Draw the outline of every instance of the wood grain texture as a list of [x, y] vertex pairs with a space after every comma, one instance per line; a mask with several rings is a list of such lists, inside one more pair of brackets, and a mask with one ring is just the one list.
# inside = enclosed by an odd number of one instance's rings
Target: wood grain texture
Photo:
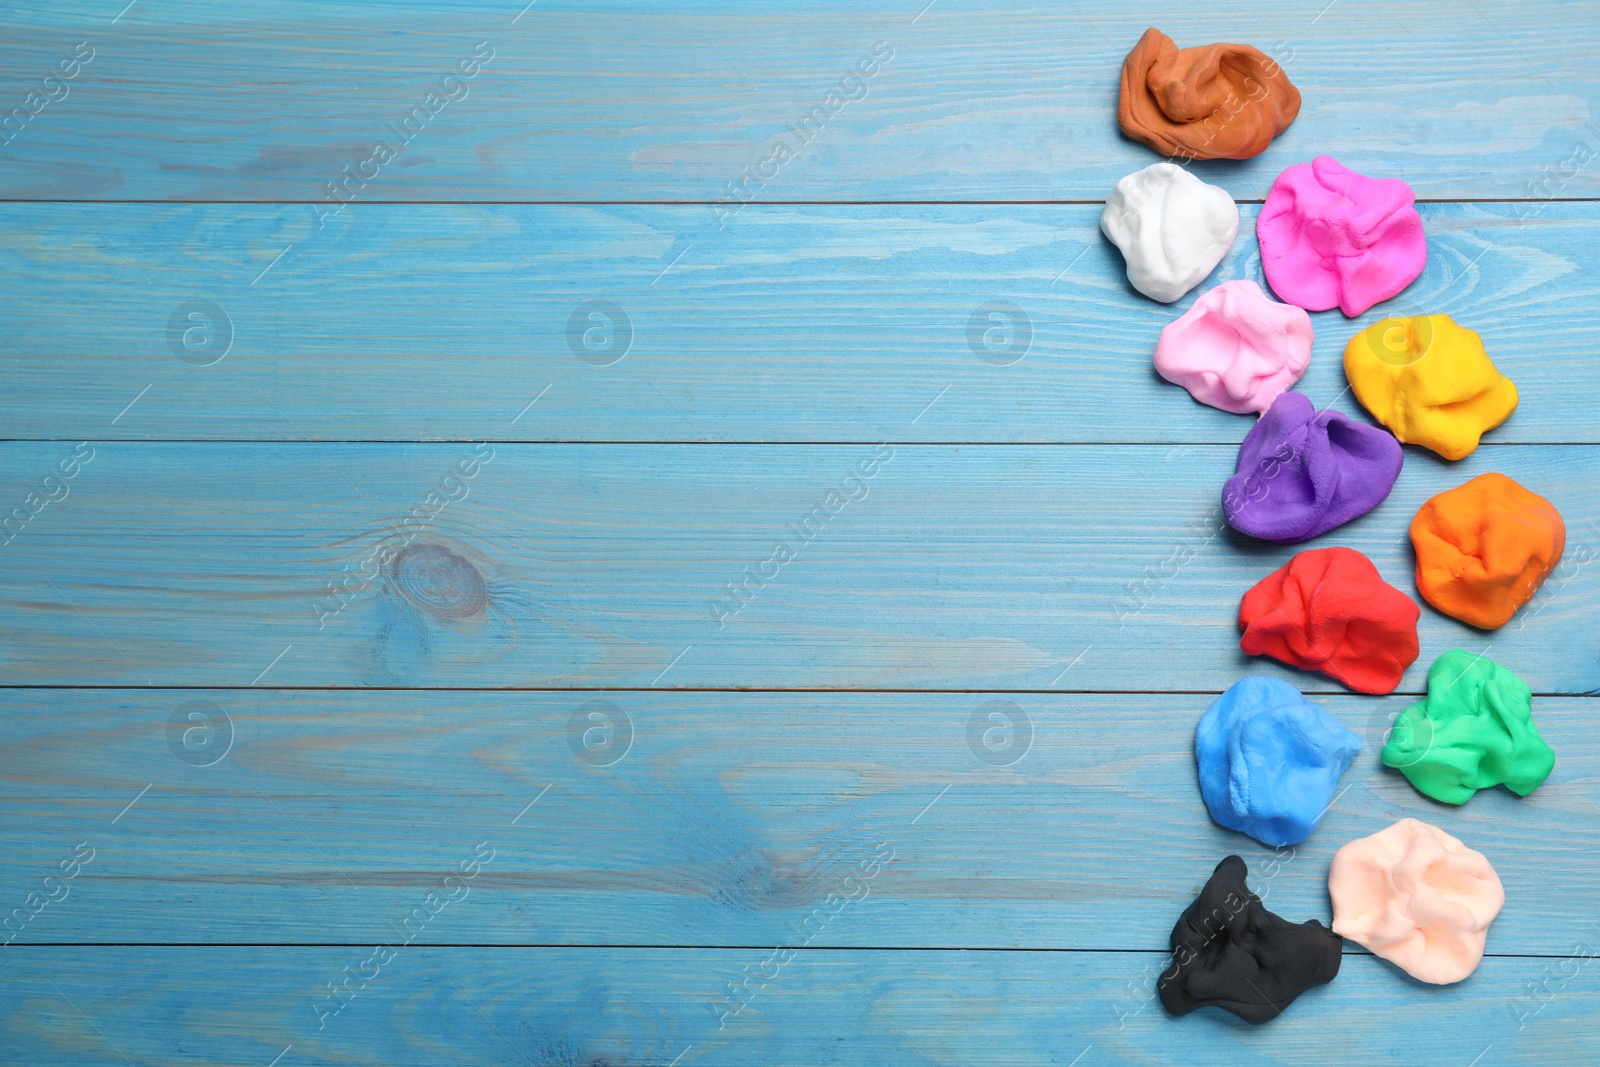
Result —
[[[1047, 0], [633, 2], [74, 1], [0, 11], [0, 286], [0, 943], [0, 1065], [855, 1065], [1600, 1065], [1600, 733], [1599, 427], [1593, 278], [1600, 272], [1600, 8], [1583, 0], [1143, 4]], [[1137, 297], [1096, 223], [1114, 181], [1157, 158], [1114, 129], [1120, 58], [1149, 24], [1188, 44], [1248, 40], [1279, 58], [1307, 101], [1296, 124], [1259, 159], [1194, 168], [1244, 202], [1244, 236], [1212, 279], [1260, 278], [1251, 207], [1283, 167], [1326, 151], [1361, 172], [1406, 178], [1425, 200], [1430, 266], [1404, 296], [1354, 321], [1323, 313], [1306, 393], [1353, 412], [1337, 357], [1353, 331], [1384, 315], [1446, 312], [1478, 331], [1523, 395], [1519, 413], [1460, 465], [1413, 450], [1392, 499], [1319, 543], [1356, 546], [1410, 592], [1407, 522], [1427, 496], [1499, 469], [1553, 500], [1569, 523], [1567, 561], [1505, 630], [1483, 635], [1425, 609], [1413, 695], [1435, 655], [1456, 646], [1491, 657], [1530, 681], [1556, 772], [1528, 799], [1496, 789], [1449, 810], [1376, 762], [1386, 727], [1412, 696], [1370, 698], [1238, 653], [1234, 613], [1242, 591], [1293, 553], [1227, 532], [1215, 504], [1249, 421], [1200, 407], [1149, 370], [1155, 335], [1179, 311]], [[1223, 854], [1239, 852], [1275, 911], [1325, 919], [1331, 851], [1406, 814], [1433, 821], [1490, 856], [1509, 892], [1482, 967], [1464, 984], [1427, 989], [1351, 946], [1341, 976], [1264, 1029], [1213, 1014], [1169, 1020], [1151, 995], [1169, 926]], [[1212, 824], [1195, 794], [1192, 725], [1215, 693], [1248, 672], [1291, 680], [1361, 735], [1366, 745], [1316, 836], [1278, 854]], [[1027, 352], [984, 348], [982, 308], [1001, 300], [1026, 317]], [[769, 978], [773, 947], [800, 949]]]
[[[1593, 698], [1539, 698], [1535, 721], [1559, 758], [1553, 776], [1527, 799], [1490, 789], [1458, 809], [1430, 802], [1376, 758], [1392, 719], [1410, 698], [1317, 697], [1365, 743], [1320, 829], [1302, 846], [1274, 850], [1212, 824], [1196, 791], [1192, 735], [1210, 695], [992, 694], [303, 692], [4, 690], [6, 769], [0, 780], [0, 906], [17, 907], [82, 842], [94, 853], [61, 900], [0, 934], [21, 942], [368, 943], [383, 938], [479, 848], [493, 857], [420, 940], [478, 944], [763, 946], [805, 929], [816, 946], [1154, 950], [1164, 946], [1172, 924], [1223, 855], [1240, 853], [1252, 867], [1251, 886], [1286, 917], [1329, 919], [1325, 872], [1336, 847], [1411, 815], [1435, 823], [1491, 857], [1510, 900], [1489, 937], [1492, 954], [1559, 954], [1600, 933], [1600, 754]], [[808, 928], [832, 895], [852, 895], [850, 907]], [[875, 877], [862, 878], [862, 862], [887, 855]]]
[[[188, 444], [100, 442], [66, 487], [71, 494], [10, 535], [0, 637], [11, 684], [216, 686], [869, 688], [1221, 691], [1247, 669], [1275, 672], [1310, 691], [1340, 691], [1330, 680], [1248, 660], [1237, 649], [1236, 611], [1242, 593], [1296, 550], [1251, 541], [1222, 527], [1217, 500], [1236, 453], [1228, 446], [892, 446]], [[1417, 692], [1432, 659], [1452, 647], [1486, 652], [1542, 692], [1583, 694], [1600, 689], [1594, 555], [1600, 531], [1600, 473], [1589, 446], [1487, 446], [1454, 466], [1413, 450], [1392, 497], [1379, 509], [1322, 540], [1363, 550], [1391, 582], [1410, 589], [1409, 521], [1425, 499], [1487, 470], [1499, 470], [1553, 501], [1569, 526], [1568, 556], [1531, 605], [1502, 630], [1487, 635], [1426, 609], [1421, 624], [1422, 655], [1401, 686]], [[20, 502], [79, 447], [51, 441], [0, 446], [4, 499]]]
[[[650, 441], [1238, 442], [1252, 421], [1200, 405], [1153, 373], [1149, 358], [1160, 330], [1199, 295], [1167, 308], [1133, 293], [1119, 253], [1099, 235], [1097, 206], [752, 207], [722, 231], [704, 206], [647, 207], [412, 205], [359, 206], [318, 232], [306, 205], [0, 205], [0, 221], [14, 237], [0, 258], [7, 336], [0, 413], [6, 437], [71, 439], [440, 439]], [[1388, 315], [1447, 313], [1480, 333], [1498, 366], [1519, 384], [1521, 408], [1490, 442], [1600, 442], [1600, 385], [1590, 371], [1600, 338], [1593, 278], [1600, 274], [1600, 205], [1558, 204], [1423, 205], [1431, 246], [1427, 273], [1401, 296], [1352, 321], [1337, 312], [1317, 314], [1315, 357], [1301, 388], [1318, 403], [1358, 410], [1342, 374], [1343, 347], [1358, 330]], [[1249, 206], [1241, 238], [1212, 280], [1262, 279]], [[222, 310], [193, 324], [177, 309], [199, 299]], [[991, 301], [1008, 301], [1027, 321], [985, 317]], [[594, 300], [613, 305], [588, 319]]]
[[196, 1064], [262, 1067], [281, 1054], [281, 1065], [533, 1064], [537, 1067], [798, 1064], [874, 1067], [891, 1063], [995, 1067], [1175, 1063], [1222, 1067], [1327, 1067], [1329, 1063], [1402, 1062], [1420, 1067], [1460, 1067], [1482, 1056], [1507, 1065], [1594, 1064], [1594, 940], [1569, 959], [1489, 959], [1463, 984], [1425, 990], [1371, 956], [1347, 957], [1335, 983], [1304, 994], [1277, 1023], [1254, 1029], [1209, 1009], [1176, 1021], [1149, 996], [1164, 959], [1155, 953], [803, 952], [788, 961], [721, 1030], [718, 1013], [730, 1010], [727, 986], [759, 972], [770, 951], [404, 948], [319, 1031], [315, 997], [368, 956], [369, 948], [116, 948], [84, 953], [52, 948], [9, 948], [0, 982], [0, 1030], [13, 1062], [77, 1067]]
[[[1600, 42], [1600, 14], [1584, 0], [1539, 0], [1508, 9], [1470, 2], [1212, 3], [1201, 8], [1171, 0], [1130, 9], [1102, 3], [906, 1], [869, 10], [843, 0], [797, 5], [767, 0], [732, 5], [700, 0], [603, 5], [544, 0], [519, 14], [520, 3], [318, 3], [312, 0], [181, 1], [138, 5], [114, 20], [118, 4], [71, 2], [5, 16], [0, 71], [16, 108], [80, 41], [96, 51], [62, 98], [31, 118], [4, 149], [0, 195], [30, 199], [319, 200], [383, 138], [402, 151], [358, 192], [362, 200], [717, 200], [752, 167], [772, 176], [751, 189], [759, 199], [1102, 199], [1116, 179], [1156, 158], [1117, 133], [1114, 116], [1119, 63], [1146, 27], [1155, 24], [1184, 44], [1249, 40], [1278, 58], [1305, 97], [1299, 120], [1260, 158], [1203, 167], [1243, 196], [1260, 198], [1284, 165], [1327, 151], [1358, 170], [1406, 177], [1425, 198], [1595, 196], [1600, 84], [1591, 60]], [[494, 57], [461, 90], [442, 81], [482, 41]], [[391, 129], [443, 88], [457, 98], [433, 105], [408, 142]], [[842, 82], [881, 42], [893, 55], [862, 86]], [[787, 131], [821, 106], [824, 120], [807, 142]], [[770, 163], [784, 137], [795, 157]]]

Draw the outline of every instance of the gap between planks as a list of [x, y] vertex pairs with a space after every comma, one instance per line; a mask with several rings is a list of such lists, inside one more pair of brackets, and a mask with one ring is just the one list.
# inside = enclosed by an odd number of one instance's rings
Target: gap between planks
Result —
[[[553, 200], [549, 199], [480, 199], [474, 200], [365, 199], [355, 202], [363, 205], [476, 206], [662, 206], [714, 207], [726, 205], [726, 201], [656, 199]], [[894, 200], [830, 199], [826, 200], [758, 200], [743, 202], [748, 206], [1048, 206], [1054, 205], [1104, 206], [1104, 199], [928, 199]], [[321, 205], [326, 200], [280, 199], [245, 199], [239, 200], [119, 198], [95, 199], [79, 198], [69, 202], [80, 204], [176, 204], [232, 206], [261, 205]], [[1420, 204], [1572, 203], [1600, 203], [1598, 197], [1416, 198], [1414, 202]], [[60, 204], [68, 201], [57, 198], [18, 198], [0, 197], [0, 204]], [[1263, 205], [1264, 198], [1244, 198], [1233, 201], [1241, 205]]]
[[[954, 695], [1016, 694], [1020, 695], [1219, 696], [1222, 689], [1197, 690], [960, 688], [770, 687], [731, 687], [672, 686], [660, 687], [614, 686], [563, 687], [527, 686], [453, 686], [373, 687], [348, 685], [304, 686], [199, 685], [44, 684], [0, 683], [0, 691], [60, 690], [119, 691], [143, 693], [204, 691], [413, 693], [448, 692], [483, 693], [497, 692], [574, 694], [595, 693], [699, 693], [877, 695], [881, 694]], [[1576, 692], [1534, 691], [1532, 697], [1556, 699], [1600, 698], [1600, 690]], [[1344, 689], [1304, 690], [1307, 696], [1372, 696]], [[1398, 690], [1380, 696], [1403, 697], [1423, 697], [1427, 690]]]
[[[166, 446], [184, 444], [211, 445], [261, 444], [270, 445], [374, 444], [424, 446], [485, 443], [518, 446], [549, 445], [651, 447], [655, 446], [748, 447], [784, 448], [789, 447], [869, 447], [883, 444], [909, 448], [961, 447], [1059, 447], [1084, 448], [1134, 447], [1175, 449], [1181, 447], [1238, 448], [1240, 441], [1182, 441], [1096, 440], [1091, 441], [1023, 440], [798, 440], [773, 441], [708, 439], [600, 439], [465, 437], [447, 437], [422, 439], [305, 437], [301, 440], [280, 438], [120, 438], [74, 437], [0, 437], [0, 444], [71, 443], [85, 440], [103, 444]], [[1600, 446], [1600, 441], [1554, 441], [1500, 442], [1480, 441], [1479, 448], [1515, 449], [1548, 447], [1571, 448]]]
[[[1171, 949], [1036, 947], [967, 945], [959, 946], [906, 946], [808, 945], [803, 951], [822, 953], [831, 952], [922, 953], [977, 952], [997, 954], [1125, 955], [1171, 956]], [[769, 952], [772, 946], [764, 944], [736, 945], [664, 944], [470, 942], [428, 942], [418, 947], [441, 949], [585, 950], [644, 951]], [[166, 942], [162, 941], [116, 942], [19, 942], [6, 946], [14, 948], [202, 948], [228, 949], [251, 948], [371, 948], [370, 942]], [[1504, 953], [1484, 952], [1485, 959], [1574, 959], [1573, 954], [1551, 953]], [[1346, 957], [1373, 957], [1372, 952], [1347, 944], [1341, 954]]]

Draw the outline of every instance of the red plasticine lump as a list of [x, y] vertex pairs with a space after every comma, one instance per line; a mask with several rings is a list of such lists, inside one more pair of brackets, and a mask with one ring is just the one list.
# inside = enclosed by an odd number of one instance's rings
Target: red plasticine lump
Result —
[[1398, 686], [1404, 672], [1420, 654], [1417, 626], [1421, 608], [1409, 596], [1385, 582], [1372, 562], [1360, 552], [1343, 546], [1303, 551], [1248, 591], [1240, 604], [1241, 648], [1248, 655], [1266, 655], [1300, 669], [1324, 673], [1359, 693], [1388, 694]]

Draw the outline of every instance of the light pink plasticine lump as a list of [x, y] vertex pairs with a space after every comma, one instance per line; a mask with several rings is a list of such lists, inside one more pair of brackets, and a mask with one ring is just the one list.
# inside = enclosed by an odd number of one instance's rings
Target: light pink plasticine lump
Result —
[[1317, 156], [1312, 163], [1290, 166], [1275, 180], [1256, 223], [1263, 269], [1272, 290], [1282, 299], [1314, 312], [1338, 307], [1352, 318], [1401, 292], [1420, 275], [1426, 264], [1426, 239], [1411, 187], [1399, 179], [1373, 179], [1348, 169], [1329, 156]]
[[1487, 858], [1438, 828], [1408, 817], [1373, 835], [1347, 843], [1332, 858], [1328, 881], [1333, 907], [1333, 930], [1392, 962], [1417, 979], [1436, 985], [1460, 982], [1474, 971], [1483, 957], [1488, 927], [1506, 901], [1502, 884]]
[[1218, 286], [1203, 294], [1187, 312], [1164, 328], [1154, 351], [1154, 367], [1163, 378], [1188, 390], [1197, 401], [1232, 413], [1265, 412], [1276, 398], [1299, 380], [1309, 364], [1314, 333], [1309, 315], [1300, 307], [1274, 301], [1252, 280], [1234, 280]]

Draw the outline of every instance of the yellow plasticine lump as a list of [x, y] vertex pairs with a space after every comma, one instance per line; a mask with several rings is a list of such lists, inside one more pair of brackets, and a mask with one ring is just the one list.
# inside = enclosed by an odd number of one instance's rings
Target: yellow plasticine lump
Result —
[[1460, 460], [1476, 449], [1483, 433], [1502, 424], [1518, 406], [1516, 384], [1496, 370], [1476, 332], [1456, 324], [1447, 314], [1383, 319], [1353, 337], [1345, 349], [1345, 372], [1359, 402], [1402, 442], [1421, 445], [1450, 460]]

